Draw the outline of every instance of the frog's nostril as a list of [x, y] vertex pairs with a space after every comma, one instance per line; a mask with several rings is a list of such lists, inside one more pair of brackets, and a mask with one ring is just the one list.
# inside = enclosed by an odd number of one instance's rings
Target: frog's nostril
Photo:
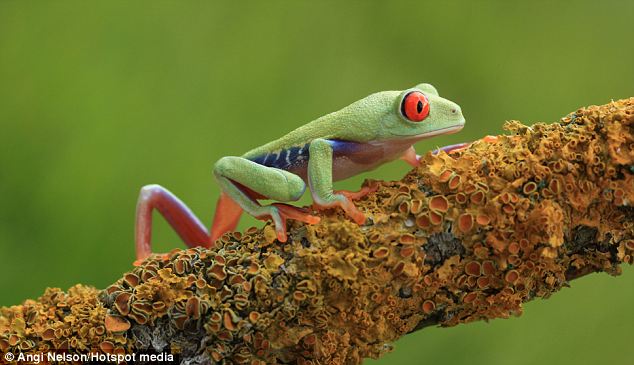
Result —
[[457, 109], [453, 108], [452, 110], [451, 108], [451, 113], [454, 114], [458, 113], [457, 112]]

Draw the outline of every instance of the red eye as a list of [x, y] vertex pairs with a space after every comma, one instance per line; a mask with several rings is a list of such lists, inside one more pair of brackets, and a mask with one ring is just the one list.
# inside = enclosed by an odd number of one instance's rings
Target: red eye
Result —
[[428, 116], [430, 107], [428, 100], [425, 95], [420, 92], [416, 91], [412, 91], [406, 95], [402, 102], [401, 109], [402, 114], [409, 120], [413, 122], [419, 122], [423, 120]]

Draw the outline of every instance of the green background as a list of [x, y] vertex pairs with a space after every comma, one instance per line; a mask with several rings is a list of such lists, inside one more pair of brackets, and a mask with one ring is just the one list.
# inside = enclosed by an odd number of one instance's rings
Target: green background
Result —
[[[240, 154], [314, 118], [334, 110], [377, 90], [408, 88], [422, 81], [434, 83], [441, 94], [461, 104], [468, 123], [462, 133], [418, 143], [420, 151], [500, 132], [503, 120], [553, 121], [582, 105], [599, 104], [634, 95], [634, 5], [631, 1], [551, 2], [531, 1], [521, 5], [508, 2], [325, 2], [172, 2], [33, 2], [0, 1], [0, 306], [39, 296], [47, 285], [66, 289], [77, 281], [103, 288], [129, 269], [133, 256], [133, 227], [135, 203], [140, 186], [158, 182], [175, 192], [206, 222], [210, 222], [218, 190], [210, 175], [213, 162], [223, 156]], [[442, 329], [431, 328], [400, 339], [394, 352], [371, 364], [583, 364], [604, 363], [633, 364], [634, 269], [627, 266], [619, 279], [599, 273], [579, 280], [550, 299], [528, 303], [523, 317]], [[160, 218], [154, 234], [157, 252], [183, 246]], [[404, 163], [395, 162], [365, 176], [396, 180], [408, 170]], [[364, 176], [339, 184], [344, 188], [356, 188]], [[251, 218], [242, 220], [241, 229], [258, 223]]]

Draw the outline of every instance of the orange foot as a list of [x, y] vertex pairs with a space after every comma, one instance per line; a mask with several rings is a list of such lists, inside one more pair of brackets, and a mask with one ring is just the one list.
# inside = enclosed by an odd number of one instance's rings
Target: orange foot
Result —
[[313, 208], [320, 210], [329, 209], [335, 207], [341, 207], [348, 216], [356, 223], [360, 225], [364, 223], [366, 219], [365, 214], [362, 212], [354, 205], [353, 200], [357, 200], [362, 198], [368, 194], [377, 190], [378, 186], [375, 184], [370, 184], [372, 185], [362, 187], [361, 191], [354, 192], [343, 190], [333, 191], [334, 195], [340, 198], [328, 203], [323, 203], [313, 202]]
[[374, 183], [370, 183], [369, 185], [366, 185], [362, 187], [359, 191], [355, 192], [350, 191], [346, 190], [335, 190], [334, 193], [336, 194], [340, 194], [352, 200], [357, 200], [361, 199], [367, 195], [374, 192], [378, 189], [378, 184]]
[[281, 242], [287, 242], [286, 223], [287, 219], [291, 219], [303, 222], [309, 224], [315, 224], [319, 222], [320, 218], [312, 215], [305, 209], [282, 203], [275, 203], [271, 205], [277, 208], [277, 216], [269, 215], [261, 216], [255, 218], [262, 220], [272, 219], [274, 221], [275, 225], [277, 239]]
[[365, 216], [354, 204], [351, 198], [341, 194], [338, 199], [328, 203], [320, 203], [314, 202], [313, 207], [318, 210], [323, 210], [330, 209], [336, 207], [341, 207], [348, 216], [359, 225], [363, 224], [365, 221]]

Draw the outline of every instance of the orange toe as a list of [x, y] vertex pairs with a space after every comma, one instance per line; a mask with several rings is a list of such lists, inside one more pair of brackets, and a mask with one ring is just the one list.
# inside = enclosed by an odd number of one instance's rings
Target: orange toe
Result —
[[[320, 218], [310, 214], [307, 210], [290, 205], [281, 203], [275, 203], [271, 205], [276, 207], [279, 215], [279, 221], [273, 220], [275, 222], [276, 236], [279, 242], [287, 242], [286, 223], [287, 219], [297, 220], [309, 224], [315, 224], [320, 222]], [[258, 219], [266, 221], [272, 218], [269, 214], [256, 217]]]
[[365, 214], [360, 211], [355, 207], [353, 212], [348, 212], [348, 214], [354, 222], [360, 225], [364, 224], [366, 220]]
[[361, 199], [367, 195], [376, 191], [378, 188], [377, 184], [372, 184], [374, 185], [367, 186], [367, 185], [362, 187], [359, 191], [355, 192], [346, 190], [338, 190], [334, 191], [335, 194], [339, 194], [344, 196], [352, 200], [357, 200]]
[[297, 220], [309, 224], [314, 224], [319, 223], [320, 219], [319, 217], [309, 214], [307, 210], [286, 204], [280, 203], [274, 203], [273, 206], [277, 207], [280, 214], [283, 218]]
[[342, 206], [346, 213], [353, 221], [359, 225], [361, 225], [365, 222], [366, 218], [363, 212], [360, 211], [354, 204], [351, 200], [348, 200], [347, 203], [343, 203]]
[[279, 242], [285, 243], [287, 240], [287, 235], [286, 230], [285, 228], [279, 229], [281, 230], [276, 229], [276, 236]]
[[351, 198], [347, 197], [345, 201], [336, 201], [330, 204], [326, 205], [322, 205], [315, 203], [313, 205], [315, 208], [320, 210], [329, 209], [336, 207], [341, 207], [348, 216], [356, 223], [360, 225], [364, 223], [366, 219], [365, 214], [358, 209], [353, 203]]

